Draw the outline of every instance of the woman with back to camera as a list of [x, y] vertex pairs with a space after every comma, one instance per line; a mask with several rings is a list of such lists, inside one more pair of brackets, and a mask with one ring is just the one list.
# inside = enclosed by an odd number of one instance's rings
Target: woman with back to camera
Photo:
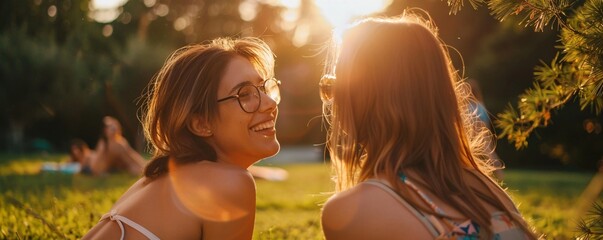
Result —
[[334, 44], [330, 50], [325, 75], [321, 81], [321, 94], [326, 118], [330, 125], [327, 141], [335, 174], [337, 192], [325, 204], [322, 215], [322, 224], [326, 239], [532, 239], [536, 238], [507, 194], [492, 180], [488, 166], [477, 160], [485, 154], [486, 128], [475, 129], [470, 125], [478, 119], [467, 108], [469, 92], [454, 70], [444, 45], [437, 36], [437, 31], [430, 21], [411, 11], [406, 11], [402, 16], [390, 18], [371, 18], [362, 20], [345, 29], [340, 44]]
[[277, 104], [280, 100], [279, 83], [274, 77], [274, 55], [264, 42], [255, 38], [237, 39], [218, 39], [206, 44], [183, 47], [172, 54], [150, 84], [146, 112], [143, 119], [145, 134], [153, 148], [153, 157], [144, 170], [144, 176], [129, 189], [114, 205], [111, 211], [103, 216], [98, 224], [90, 230], [84, 239], [142, 239], [251, 239], [255, 214], [255, 183], [247, 168], [261, 159], [275, 155], [280, 147], [275, 134], [275, 123], [278, 112]]

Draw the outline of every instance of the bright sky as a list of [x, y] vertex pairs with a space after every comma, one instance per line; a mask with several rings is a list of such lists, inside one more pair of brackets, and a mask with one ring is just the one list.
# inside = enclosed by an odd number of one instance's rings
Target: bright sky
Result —
[[[321, 13], [334, 29], [336, 29], [350, 23], [354, 18], [380, 12], [387, 8], [391, 4], [393, 0], [314, 0], [315, 5], [318, 7]], [[311, 26], [306, 23], [297, 22], [300, 12], [301, 0], [243, 0], [238, 8], [242, 19], [246, 21], [251, 21], [256, 17], [259, 3], [282, 6], [286, 8], [281, 14], [284, 21], [281, 22], [281, 28], [285, 30], [290, 30], [294, 29], [293, 43], [297, 46], [305, 45], [308, 39]], [[107, 23], [114, 21], [121, 13], [120, 6], [122, 6], [129, 0], [92, 0], [90, 6], [90, 17], [98, 22]], [[181, 30], [188, 25], [187, 19], [180, 17], [174, 24], [175, 30]], [[153, 6], [156, 0], [144, 0], [146, 6]]]
[[91, 8], [94, 9], [109, 9], [116, 8], [120, 6], [121, 6], [127, 2], [127, 0], [92, 0], [91, 3]]
[[391, 4], [392, 0], [315, 0], [315, 4], [319, 7], [323, 16], [331, 23], [333, 27], [340, 27], [348, 23], [356, 17], [367, 15], [374, 13], [381, 12]]
[[125, 4], [128, 0], [92, 0], [90, 4], [90, 17], [94, 19], [95, 21], [104, 23], [113, 21], [118, 17], [121, 12], [117, 9], [121, 6]]
[[[314, 0], [323, 15], [335, 28], [346, 24], [355, 17], [366, 15], [381, 11], [391, 4], [392, 0]], [[103, 12], [112, 11], [126, 3], [129, 0], [91, 0], [91, 10], [99, 10]], [[288, 8], [296, 8], [300, 5], [299, 0], [273, 0], [271, 1], [267, 1], [282, 5]], [[106, 21], [111, 16], [105, 16], [102, 20]]]

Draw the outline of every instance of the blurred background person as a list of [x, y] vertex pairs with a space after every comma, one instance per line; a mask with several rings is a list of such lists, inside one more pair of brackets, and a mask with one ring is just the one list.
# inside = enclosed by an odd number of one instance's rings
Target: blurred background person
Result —
[[65, 163], [58, 163], [48, 162], [42, 164], [41, 171], [50, 172], [76, 173], [91, 174], [97, 176], [115, 172], [119, 172], [123, 171], [135, 175], [140, 175], [145, 164], [145, 160], [138, 152], [131, 148], [127, 140], [123, 137], [120, 124], [118, 120], [110, 116], [105, 116], [102, 121], [103, 125], [103, 130], [94, 150], [90, 148], [86, 142], [81, 139], [77, 138], [71, 141], [69, 152], [69, 161]]
[[131, 148], [127, 140], [123, 137], [122, 133], [121, 126], [118, 120], [110, 116], [105, 116], [103, 119], [103, 131], [95, 149], [95, 154], [91, 154], [86, 162], [88, 164], [83, 166], [89, 167], [90, 172], [95, 175], [101, 175], [110, 172], [125, 171], [134, 175], [139, 175], [141, 174], [145, 164], [144, 158], [137, 152]]
[[95, 156], [95, 152], [89, 148], [88, 144], [81, 139], [77, 138], [71, 141], [70, 146], [69, 153], [69, 157], [67, 162], [46, 162], [42, 163], [40, 171], [45, 172], [57, 172], [74, 174], [77, 173], [91, 173], [88, 162], [91, 156]]

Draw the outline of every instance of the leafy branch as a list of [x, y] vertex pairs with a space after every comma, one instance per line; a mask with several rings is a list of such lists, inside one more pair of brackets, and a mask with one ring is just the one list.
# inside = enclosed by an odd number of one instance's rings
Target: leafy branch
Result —
[[603, 239], [603, 206], [599, 203], [594, 203], [593, 209], [587, 214], [585, 218], [581, 219], [579, 223], [577, 229], [579, 233], [578, 234], [577, 239]]
[[[474, 9], [483, 4], [487, 4], [495, 18], [502, 21], [513, 15], [523, 16], [521, 23], [525, 23], [525, 26], [534, 26], [536, 31], [543, 31], [544, 27], [551, 23], [556, 22], [562, 25], [564, 24], [565, 12], [571, 8], [571, 4], [569, 0], [488, 0], [468, 0]], [[464, 5], [465, 0], [447, 0], [447, 4], [451, 7], [450, 13], [455, 14], [459, 12]]]
[[[451, 8], [450, 12], [451, 14], [455, 14], [459, 12], [462, 8], [464, 5], [464, 0], [447, 0], [447, 3], [450, 8]], [[477, 9], [478, 6], [485, 3], [485, 0], [468, 0], [474, 9]]]
[[537, 81], [532, 87], [519, 96], [517, 111], [513, 106], [509, 105], [505, 111], [498, 114], [497, 127], [502, 130], [499, 137], [506, 137], [509, 142], [514, 142], [516, 148], [527, 147], [527, 139], [535, 129], [542, 126], [546, 126], [550, 123], [552, 111], [561, 107], [570, 100], [581, 87], [580, 85], [575, 85], [572, 80], [579, 77], [576, 75], [584, 75], [583, 71], [571, 65], [563, 64], [559, 59], [559, 53], [549, 65], [541, 61], [542, 65], [535, 68], [535, 77]]
[[[536, 128], [548, 126], [553, 111], [560, 108], [572, 98], [578, 97], [582, 111], [590, 106], [598, 115], [603, 109], [603, 1], [597, 0], [574, 1], [563, 0], [469, 0], [474, 7], [486, 3], [491, 12], [498, 20], [502, 21], [513, 15], [522, 16], [520, 22], [526, 26], [533, 26], [535, 31], [543, 31], [545, 26], [555, 24], [560, 30], [561, 53], [558, 53], [549, 65], [543, 63], [535, 68], [534, 76], [535, 82], [532, 87], [519, 96], [519, 100], [516, 106], [509, 105], [506, 110], [498, 115], [497, 125], [502, 131], [499, 137], [505, 137], [518, 148], [527, 147], [527, 139]], [[451, 8], [451, 13], [456, 13], [463, 5], [464, 0], [448, 0], [448, 4]]]
[[488, 2], [488, 6], [492, 13], [498, 20], [502, 21], [512, 15], [522, 16], [522, 20], [519, 22], [525, 24], [525, 26], [533, 26], [536, 31], [543, 31], [544, 27], [548, 25], [556, 22], [560, 25], [566, 27], [564, 22], [565, 16], [565, 12], [569, 10], [571, 7], [570, 1], [566, 0], [548, 0], [544, 1], [524, 0], [516, 0], [512, 1], [506, 0], [492, 0]]

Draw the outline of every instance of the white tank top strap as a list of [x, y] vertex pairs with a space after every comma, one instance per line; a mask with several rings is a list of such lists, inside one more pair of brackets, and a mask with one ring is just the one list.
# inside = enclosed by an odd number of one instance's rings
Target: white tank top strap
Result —
[[120, 240], [123, 240], [125, 236], [125, 229], [123, 225], [124, 223], [129, 226], [133, 228], [151, 240], [159, 240], [159, 237], [158, 237], [150, 231], [139, 224], [125, 217], [118, 214], [116, 210], [111, 210], [110, 212], [105, 214], [101, 217], [100, 221], [102, 221], [106, 219], [117, 222], [121, 230], [121, 236]]
[[427, 214], [421, 213], [415, 208], [407, 202], [399, 195], [387, 184], [377, 179], [369, 179], [361, 183], [369, 184], [380, 188], [388, 193], [404, 206], [420, 220], [427, 228], [430, 233], [435, 237], [441, 236], [441, 234], [445, 232], [444, 228], [434, 216]]

